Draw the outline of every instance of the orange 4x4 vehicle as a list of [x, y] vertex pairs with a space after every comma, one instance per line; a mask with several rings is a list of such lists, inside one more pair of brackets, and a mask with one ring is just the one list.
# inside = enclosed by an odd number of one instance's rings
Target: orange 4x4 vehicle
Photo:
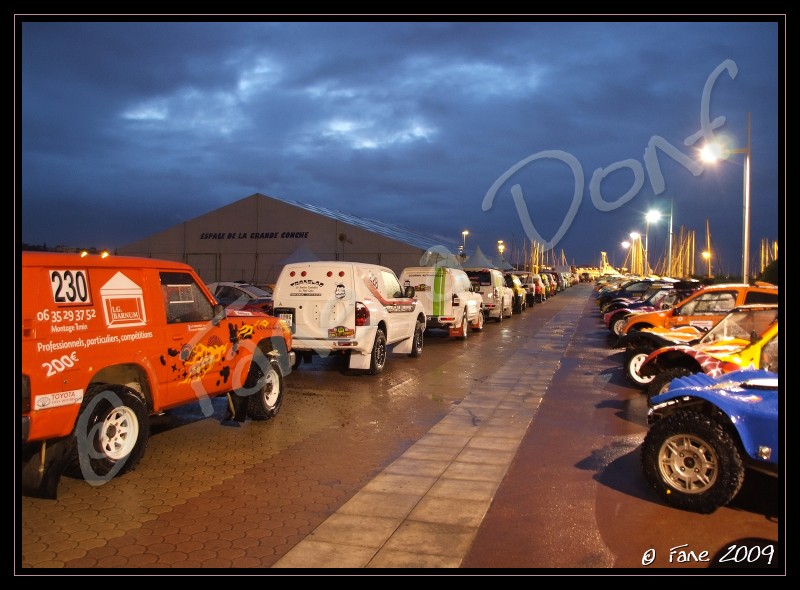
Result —
[[277, 415], [284, 395], [284, 379], [294, 363], [291, 331], [283, 321], [258, 311], [227, 309], [217, 302], [191, 267], [181, 263], [143, 258], [24, 252], [21, 256], [21, 400], [22, 490], [25, 495], [55, 499], [60, 476], [66, 471], [97, 485], [133, 469], [142, 457], [148, 442], [150, 416], [181, 405], [199, 402], [205, 416], [214, 414], [210, 398], [228, 395], [229, 418], [242, 423], [246, 418], [265, 420]]
[[694, 328], [701, 334], [708, 331], [720, 321], [735, 307], [748, 304], [778, 304], [778, 286], [759, 282], [754, 285], [740, 284], [726, 284], [712, 285], [701, 288], [677, 305], [669, 309], [642, 313], [633, 313], [629, 315], [625, 324], [620, 331], [620, 347], [625, 346], [630, 348], [631, 338], [624, 338], [635, 331], [652, 328], [663, 328], [669, 330], [677, 328], [688, 329]]
[[756, 283], [755, 285], [739, 284], [723, 284], [707, 286], [699, 289], [671, 309], [640, 313], [631, 313], [621, 331], [616, 347], [625, 349], [625, 364], [627, 377], [638, 386], [645, 387], [654, 379], [652, 375], [640, 375], [639, 370], [647, 357], [652, 351], [665, 345], [682, 343], [690, 345], [698, 342], [706, 332], [715, 326], [735, 307], [748, 304], [778, 304], [778, 287], [767, 283]]

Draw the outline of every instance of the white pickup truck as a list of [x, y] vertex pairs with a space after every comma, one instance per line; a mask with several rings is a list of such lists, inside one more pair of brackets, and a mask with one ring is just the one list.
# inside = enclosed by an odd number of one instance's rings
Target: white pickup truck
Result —
[[428, 329], [438, 328], [447, 329], [451, 338], [466, 339], [470, 329], [477, 332], [482, 330], [484, 326], [483, 300], [477, 288], [473, 286], [468, 275], [462, 269], [438, 266], [406, 267], [400, 274], [401, 285], [413, 287], [416, 295], [422, 303], [425, 310]]

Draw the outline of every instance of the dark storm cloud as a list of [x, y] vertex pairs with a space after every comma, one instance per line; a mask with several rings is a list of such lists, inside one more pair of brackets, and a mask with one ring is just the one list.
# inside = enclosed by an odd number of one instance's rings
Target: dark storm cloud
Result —
[[[21, 182], [17, 182], [23, 243], [119, 247], [257, 192], [338, 210], [456, 238], [469, 228], [468, 251], [478, 245], [490, 252], [499, 238], [519, 245], [528, 238], [511, 199], [510, 186], [520, 184], [535, 227], [546, 241], [555, 236], [573, 200], [573, 177], [565, 163], [541, 159], [521, 170], [498, 190], [490, 210], [480, 208], [489, 188], [508, 170], [532, 155], [554, 149], [572, 155], [585, 174], [580, 207], [555, 247], [577, 263], [597, 263], [600, 250], [613, 252], [630, 230], [644, 228], [643, 212], [656, 205], [665, 213], [672, 198], [675, 224], [695, 231], [702, 242], [707, 219], [721, 256], [735, 272], [741, 252], [742, 156], [695, 176], [662, 154], [665, 190], [656, 195], [648, 174], [639, 193], [618, 210], [598, 211], [588, 193], [593, 171], [627, 160], [643, 161], [650, 138], [658, 135], [688, 156], [695, 151], [683, 141], [700, 128], [701, 98], [710, 74], [728, 59], [737, 65], [736, 79], [723, 72], [714, 87], [709, 118], [727, 117], [724, 128], [745, 142], [747, 112], [753, 113], [752, 248], [755, 253], [760, 239], [778, 239], [783, 180], [779, 177], [783, 51], [777, 18], [769, 22], [223, 22], [95, 22], [34, 22], [20, 17], [18, 80]], [[614, 201], [630, 188], [633, 176], [624, 170], [607, 177], [600, 186], [606, 201]], [[654, 242], [664, 247], [664, 223], [652, 229]]]

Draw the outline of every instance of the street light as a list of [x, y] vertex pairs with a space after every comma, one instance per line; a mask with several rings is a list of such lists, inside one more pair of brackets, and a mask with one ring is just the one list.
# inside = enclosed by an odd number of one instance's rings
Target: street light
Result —
[[750, 169], [751, 147], [751, 117], [748, 111], [747, 124], [747, 148], [728, 149], [724, 146], [706, 144], [701, 153], [702, 158], [708, 162], [715, 162], [721, 158], [726, 158], [731, 154], [744, 154], [743, 181], [743, 199], [742, 260], [742, 280], [749, 283], [750, 211]]
[[[630, 250], [631, 246], [632, 245], [630, 241], [626, 240], [624, 240], [621, 244], [621, 245], [625, 250], [629, 250], [629, 254], [632, 254], [633, 250]], [[630, 268], [633, 266], [633, 262], [631, 259], [631, 267], [627, 267]], [[626, 261], [627, 263], [628, 257], [628, 256], [626, 253]], [[623, 268], [625, 268], [624, 263], [623, 264]]]
[[462, 248], [462, 255], [465, 259], [466, 257], [466, 238], [469, 233], [469, 231], [468, 230], [464, 230], [461, 232], [462, 234], [463, 243]]
[[654, 210], [650, 210], [646, 215], [646, 223], [645, 246], [644, 250], [645, 264], [644, 263], [645, 270], [644, 272], [645, 276], [649, 276], [650, 272], [649, 259], [649, 251], [648, 247], [649, 237], [649, 227], [651, 222], [654, 222], [661, 218], [661, 212]]
[[707, 275], [709, 279], [712, 277], [711, 266], [711, 253], [708, 251], [704, 251], [702, 252], [702, 256], [707, 262], [708, 268]]

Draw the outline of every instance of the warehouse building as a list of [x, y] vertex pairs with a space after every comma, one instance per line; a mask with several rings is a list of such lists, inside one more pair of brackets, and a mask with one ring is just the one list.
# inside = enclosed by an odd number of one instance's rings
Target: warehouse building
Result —
[[118, 249], [117, 255], [139, 256], [184, 262], [192, 266], [206, 283], [218, 281], [242, 281], [257, 284], [274, 283], [285, 263], [314, 260], [343, 260], [381, 264], [399, 273], [404, 267], [436, 263], [437, 257], [458, 251], [459, 241], [429, 234], [316, 206], [270, 197], [257, 193], [245, 198]]

